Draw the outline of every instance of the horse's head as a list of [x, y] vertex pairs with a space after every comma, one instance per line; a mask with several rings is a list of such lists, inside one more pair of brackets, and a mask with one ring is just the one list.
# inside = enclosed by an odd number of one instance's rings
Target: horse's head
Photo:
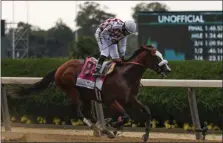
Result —
[[145, 62], [144, 64], [159, 74], [160, 74], [164, 77], [168, 76], [167, 75], [171, 70], [169, 66], [168, 65], [168, 61], [164, 59], [163, 58], [162, 54], [156, 49], [152, 46], [148, 46], [143, 45], [143, 46], [139, 47], [145, 49], [146, 53], [146, 57], [144, 61]]

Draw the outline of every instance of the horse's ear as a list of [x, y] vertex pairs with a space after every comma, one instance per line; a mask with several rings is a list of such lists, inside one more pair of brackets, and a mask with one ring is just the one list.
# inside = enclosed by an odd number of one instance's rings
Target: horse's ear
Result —
[[151, 45], [145, 45], [149, 48], [154, 48], [155, 49], [153, 44]]
[[156, 50], [153, 45], [141, 45], [140, 48], [146, 49], [150, 51], [152, 55], [155, 55], [156, 51]]
[[149, 49], [149, 50], [153, 56], [154, 54], [155, 56], [156, 50], [157, 49], [155, 49], [153, 44], [149, 45], [145, 45], [143, 46], [147, 48], [145, 49]]
[[140, 48], [147, 49], [149, 48], [145, 45], [141, 45]]
[[154, 48], [154, 47], [153, 43], [152, 45], [141, 45], [140, 48], [148, 49], [149, 48]]
[[150, 47], [148, 48], [153, 56], [156, 54], [156, 49], [154, 47]]

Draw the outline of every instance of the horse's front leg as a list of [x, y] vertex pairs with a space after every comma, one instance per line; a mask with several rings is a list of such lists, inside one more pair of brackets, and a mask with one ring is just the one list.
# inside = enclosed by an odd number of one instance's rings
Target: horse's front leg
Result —
[[126, 104], [125, 107], [126, 112], [130, 115], [131, 119], [135, 120], [133, 121], [142, 122], [146, 122], [145, 135], [144, 133], [143, 138], [144, 142], [148, 142], [147, 141], [149, 137], [150, 127], [151, 117], [151, 113], [149, 108], [141, 103], [138, 99], [135, 98], [137, 97], [135, 97]]
[[110, 104], [110, 110], [112, 110], [119, 113], [120, 114], [122, 114], [118, 117], [117, 121], [112, 122], [111, 120], [108, 124], [112, 126], [112, 127], [116, 129], [116, 131], [114, 131], [114, 134], [117, 134], [117, 131], [122, 130], [123, 130], [124, 125], [127, 121], [128, 123], [129, 117], [129, 116], [124, 109], [117, 100], [115, 100], [111, 103]]

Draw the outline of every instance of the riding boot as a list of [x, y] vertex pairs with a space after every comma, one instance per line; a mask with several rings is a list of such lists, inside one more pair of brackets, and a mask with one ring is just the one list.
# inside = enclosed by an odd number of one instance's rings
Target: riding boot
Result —
[[99, 58], [98, 62], [96, 66], [96, 68], [93, 74], [94, 77], [96, 77], [100, 76], [100, 70], [104, 61], [106, 58], [105, 56], [101, 55]]

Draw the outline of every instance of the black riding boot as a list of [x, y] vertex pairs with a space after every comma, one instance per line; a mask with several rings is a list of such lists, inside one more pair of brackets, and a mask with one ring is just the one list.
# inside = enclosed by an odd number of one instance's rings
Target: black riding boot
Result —
[[99, 58], [98, 62], [96, 66], [96, 68], [93, 74], [94, 77], [96, 77], [100, 76], [100, 70], [104, 61], [106, 58], [106, 56], [101, 55]]

